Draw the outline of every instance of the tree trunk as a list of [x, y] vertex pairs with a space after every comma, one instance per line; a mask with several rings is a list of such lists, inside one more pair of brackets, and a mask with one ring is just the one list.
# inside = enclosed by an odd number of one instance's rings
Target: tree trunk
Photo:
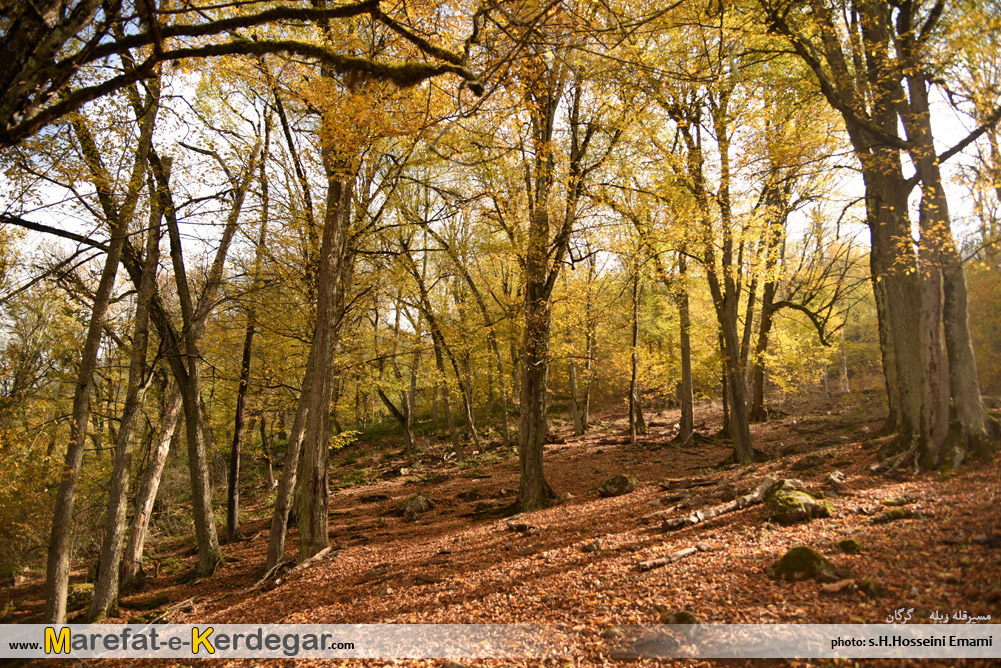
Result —
[[[234, 430], [231, 448], [227, 495], [227, 541], [231, 543], [239, 540], [239, 494], [241, 445], [244, 428], [246, 401], [249, 386], [256, 313], [252, 306], [247, 313], [247, 322], [243, 346], [234, 419]], [[259, 236], [255, 252], [255, 258], [251, 288], [253, 293], [258, 286], [264, 257], [269, 209], [268, 183], [266, 173], [270, 135], [270, 116], [265, 118], [263, 158], [260, 163], [261, 211], [261, 219]]]
[[141, 565], [145, 541], [158, 490], [181, 409], [181, 395], [176, 383], [170, 383], [160, 411], [159, 425], [150, 461], [143, 474], [139, 492], [135, 502], [135, 512], [132, 519], [129, 537], [125, 549], [119, 590], [124, 591], [137, 589], [141, 583], [142, 577]]
[[679, 399], [681, 413], [680, 417], [679, 430], [676, 440], [682, 443], [688, 442], [694, 436], [694, 406], [691, 349], [691, 323], [689, 297], [687, 282], [687, 261], [683, 252], [678, 252], [678, 275], [679, 286], [675, 292], [679, 315], [679, 329], [681, 368], [681, 377]]
[[103, 164], [99, 151], [84, 120], [74, 120], [73, 126], [111, 232], [105, 262], [94, 301], [78, 368], [71, 414], [70, 436], [53, 513], [53, 519], [48, 548], [45, 594], [44, 621], [59, 625], [65, 621], [70, 563], [71, 534], [76, 488], [80, 474], [90, 414], [90, 399], [104, 325], [131, 218], [142, 186], [146, 154], [151, 142], [158, 97], [153, 83], [151, 103], [141, 121], [141, 131], [127, 194], [121, 208], [117, 207], [112, 191], [112, 180]]
[[577, 380], [576, 362], [572, 357], [568, 366], [568, 375], [571, 403], [571, 409], [575, 436], [583, 436], [586, 432], [586, 426], [584, 421], [583, 400], [581, 396]]
[[92, 622], [102, 619], [117, 605], [119, 585], [119, 566], [122, 556], [126, 529], [128, 492], [135, 432], [146, 394], [146, 363], [149, 335], [149, 320], [152, 299], [157, 287], [156, 279], [159, 256], [162, 210], [154, 203], [151, 207], [140, 290], [137, 296], [133, 342], [129, 367], [127, 391], [116, 443], [113, 467], [109, 488], [104, 530], [99, 563], [105, 565], [99, 571], [87, 617]]
[[328, 181], [327, 205], [320, 254], [320, 263], [317, 284], [317, 322], [310, 355], [312, 366], [311, 381], [299, 399], [306, 407], [302, 452], [303, 462], [299, 531], [299, 562], [307, 559], [328, 546], [327, 512], [328, 508], [328, 481], [327, 468], [329, 429], [329, 407], [331, 399], [331, 381], [337, 322], [338, 293], [346, 289], [341, 280], [346, 255], [354, 181], [354, 169], [350, 163], [333, 157], [332, 150], [326, 150], [324, 160]]
[[764, 395], [765, 368], [764, 355], [767, 349], [771, 329], [773, 324], [774, 310], [772, 306], [776, 287], [772, 281], [765, 285], [763, 292], [758, 338], [754, 351], [752, 373], [752, 403], [749, 417], [752, 422], [763, 422], [767, 420], [767, 410], [765, 406]]
[[303, 398], [309, 393], [314, 367], [313, 358], [316, 353], [316, 346], [311, 346], [303, 381], [299, 402], [288, 441], [287, 448], [276, 496], [269, 537], [269, 542], [266, 559], [265, 570], [272, 569], [285, 559], [285, 541], [292, 501], [297, 485], [299, 464], [308, 404]]
[[965, 274], [951, 231], [951, 219], [933, 139], [926, 80], [913, 71], [907, 77], [911, 113], [904, 114], [904, 124], [908, 135], [915, 147], [910, 153], [921, 181], [921, 200], [919, 214], [922, 253], [927, 255], [929, 263], [941, 268], [943, 297], [941, 314], [948, 357], [948, 380], [952, 402], [962, 435], [961, 444], [955, 452], [949, 453], [930, 451], [925, 454], [923, 465], [930, 468], [942, 463], [945, 456], [950, 456], [954, 466], [962, 462], [968, 450], [985, 461], [997, 450], [997, 444], [988, 432], [988, 418], [981, 396], [977, 368], [968, 326], [968, 298]]
[[243, 435], [246, 398], [249, 385], [251, 360], [254, 335], [255, 331], [253, 315], [249, 313], [247, 323], [243, 346], [235, 412], [233, 438], [231, 446], [227, 493], [227, 542], [233, 543], [239, 540], [239, 492], [241, 444]]
[[268, 435], [267, 436], [266, 421], [263, 413], [260, 418], [260, 432], [262, 453], [262, 457], [265, 464], [267, 486], [269, 490], [274, 489], [276, 485], [273, 472], [273, 463]]
[[638, 375], [639, 365], [639, 315], [640, 285], [638, 267], [634, 267], [632, 294], [631, 358], [631, 375], [629, 391], [629, 415], [630, 443], [635, 444], [638, 434], [643, 434], [646, 430], [639, 403]]
[[78, 369], [73, 403], [70, 439], [65, 458], [62, 476], [57, 494], [49, 543], [46, 585], [45, 621], [52, 624], [62, 624], [65, 620], [70, 562], [70, 545], [76, 487], [79, 477], [87, 433], [86, 428], [89, 421], [89, 403], [100, 340], [120, 259], [126, 229], [114, 229], [95, 299]]
[[849, 380], [846, 348], [844, 326], [840, 330], [839, 365], [839, 389], [842, 394], [848, 394], [851, 390]]

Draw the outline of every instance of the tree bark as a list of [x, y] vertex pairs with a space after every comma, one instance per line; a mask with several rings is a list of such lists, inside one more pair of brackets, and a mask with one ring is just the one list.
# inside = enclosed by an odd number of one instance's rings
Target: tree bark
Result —
[[80, 474], [90, 412], [90, 398], [101, 338], [118, 268], [126, 241], [128, 229], [142, 185], [146, 156], [150, 146], [158, 106], [154, 97], [141, 121], [140, 136], [127, 193], [120, 209], [115, 203], [112, 188], [112, 181], [102, 161], [100, 153], [85, 122], [80, 118], [74, 119], [73, 126], [111, 233], [104, 265], [94, 301], [78, 368], [73, 401], [69, 443], [64, 462], [61, 480], [57, 494], [49, 543], [46, 576], [44, 619], [47, 623], [61, 624], [65, 621], [70, 561], [71, 532], [76, 489]]
[[99, 563], [104, 565], [99, 571], [87, 617], [92, 622], [102, 619], [117, 606], [120, 572], [118, 567], [122, 557], [126, 529], [128, 492], [135, 432], [148, 385], [146, 377], [146, 359], [148, 350], [150, 313], [152, 300], [157, 287], [156, 281], [161, 233], [162, 209], [153, 201], [150, 212], [142, 279], [136, 301], [134, 332], [124, 408], [117, 436], [112, 474], [109, 488], [104, 530]]
[[135, 508], [128, 540], [125, 548], [119, 590], [126, 591], [137, 589], [142, 582], [142, 570], [141, 566], [145, 540], [162, 476], [181, 409], [181, 395], [176, 383], [170, 383], [160, 411], [158, 432], [155, 438], [150, 461], [143, 474], [135, 504]]
[[[227, 542], [236, 542], [240, 538], [239, 521], [239, 507], [240, 457], [245, 418], [246, 402], [249, 386], [253, 344], [255, 333], [256, 310], [252, 305], [247, 312], [247, 322], [243, 345], [234, 419], [234, 429], [230, 455], [230, 462], [227, 491]], [[263, 156], [260, 163], [261, 213], [260, 231], [256, 247], [251, 292], [255, 292], [258, 286], [264, 258], [269, 211], [269, 194], [266, 173], [270, 135], [270, 117], [266, 117]]]
[[329, 545], [327, 524], [328, 504], [328, 481], [327, 468], [329, 429], [329, 407], [331, 399], [331, 377], [333, 373], [333, 356], [336, 338], [338, 293], [344, 290], [341, 279], [347, 247], [355, 169], [349, 161], [333, 157], [333, 148], [324, 146], [324, 161], [328, 182], [327, 205], [320, 251], [317, 287], [317, 323], [310, 354], [311, 382], [304, 389], [299, 403], [306, 405], [302, 453], [303, 463], [299, 531], [299, 562], [308, 559]]
[[694, 436], [694, 403], [691, 352], [691, 323], [689, 297], [687, 282], [687, 260], [685, 254], [682, 250], [678, 255], [678, 285], [675, 294], [679, 315], [679, 334], [680, 344], [681, 378], [679, 390], [680, 416], [679, 431], [675, 439], [681, 443], [687, 443]]

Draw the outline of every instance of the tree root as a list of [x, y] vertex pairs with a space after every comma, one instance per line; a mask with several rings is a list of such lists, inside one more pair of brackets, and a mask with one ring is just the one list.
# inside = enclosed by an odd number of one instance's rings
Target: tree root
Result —
[[872, 473], [877, 474], [895, 470], [903, 464], [909, 459], [913, 462], [915, 467], [917, 467], [917, 457], [919, 450], [919, 438], [911, 438], [909, 446], [903, 451], [899, 453], [885, 458], [870, 467]]

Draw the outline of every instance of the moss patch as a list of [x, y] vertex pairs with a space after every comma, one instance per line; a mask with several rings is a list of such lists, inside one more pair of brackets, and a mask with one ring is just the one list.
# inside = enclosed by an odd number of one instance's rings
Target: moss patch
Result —
[[841, 552], [851, 555], [855, 555], [860, 554], [862, 550], [862, 546], [861, 542], [855, 539], [848, 538], [838, 541], [837, 546]]
[[830, 517], [832, 508], [829, 501], [825, 499], [817, 499], [805, 492], [780, 490], [767, 500], [765, 506], [765, 513], [767, 518], [785, 526], [801, 522], [807, 522], [813, 519]]
[[871, 518], [871, 522], [875, 524], [882, 524], [907, 519], [914, 517], [914, 513], [909, 508], [903, 507], [892, 507], [887, 510], [879, 513]]
[[120, 607], [125, 609], [140, 610], [153, 610], [170, 603], [170, 598], [166, 595], [159, 595], [148, 599], [129, 601], [120, 601]]
[[801, 580], [812, 578], [837, 579], [834, 567], [829, 560], [812, 548], [807, 546], [798, 546], [791, 549], [781, 558], [766, 568], [767, 575], [778, 579]]

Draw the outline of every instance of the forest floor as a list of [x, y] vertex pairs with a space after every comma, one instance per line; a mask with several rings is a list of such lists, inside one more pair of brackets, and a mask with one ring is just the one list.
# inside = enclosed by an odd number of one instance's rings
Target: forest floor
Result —
[[[622, 416], [596, 419], [589, 435], [576, 439], [568, 426], [559, 427], [546, 455], [547, 478], [557, 493], [572, 495], [558, 506], [519, 518], [532, 528], [513, 532], [505, 519], [487, 512], [512, 503], [518, 483], [518, 464], [513, 449], [495, 448], [458, 463], [431, 457], [403, 469], [397, 452], [338, 452], [332, 460], [332, 487], [340, 480], [377, 480], [337, 491], [330, 499], [331, 552], [314, 565], [285, 575], [252, 592], [243, 592], [260, 578], [267, 544], [269, 495], [260, 489], [245, 491], [244, 541], [223, 547], [228, 560], [213, 578], [184, 583], [181, 574], [194, 566], [190, 538], [153, 546], [160, 559], [178, 565], [170, 575], [161, 570], [132, 601], [164, 594], [175, 608], [164, 620], [179, 623], [541, 623], [561, 626], [577, 640], [575, 651], [545, 666], [623, 665], [613, 657], [622, 626], [658, 623], [664, 611], [688, 611], [706, 623], [883, 623], [897, 608], [914, 608], [915, 621], [959, 609], [1001, 620], [1001, 461], [952, 473], [898, 471], [887, 475], [872, 475], [869, 468], [877, 459], [881, 410], [877, 396], [858, 393], [794, 406], [752, 429], [756, 444], [770, 459], [749, 467], [713, 467], [730, 453], [730, 443], [708, 436], [719, 428], [719, 416], [700, 416], [703, 439], [682, 448], [671, 442], [677, 411], [648, 416], [650, 432], [631, 445]], [[766, 476], [801, 479], [809, 491], [824, 491], [833, 506], [831, 517], [785, 527], [767, 522], [759, 504], [678, 531], [666, 532], [645, 516], [660, 510], [677, 517], [751, 491]], [[798, 544], [812, 546], [855, 582], [873, 578], [881, 590], [876, 597], [848, 588], [829, 594], [817, 580], [776, 581], [764, 569]], [[38, 622], [43, 586], [37, 577], [19, 587], [0, 587], [0, 603], [16, 603], [6, 622]], [[635, 492], [601, 499], [597, 487], [618, 473], [639, 479]], [[396, 511], [417, 493], [432, 500], [433, 508], [409, 522]], [[890, 499], [911, 511], [912, 517], [882, 524], [872, 521]], [[698, 545], [700, 550], [666, 566], [643, 571], [638, 564]], [[442, 661], [358, 660], [333, 664], [440, 666]], [[861, 542], [861, 554], [843, 554], [835, 544], [848, 536]], [[458, 665], [526, 665], [523, 661], [465, 660]], [[845, 473], [844, 486], [836, 490], [824, 479], [835, 469]], [[285, 665], [289, 660], [233, 661], [234, 665]], [[852, 665], [829, 661], [801, 662], [797, 665]], [[294, 558], [298, 537], [289, 537], [289, 558]], [[670, 661], [643, 659], [638, 665], [666, 665]], [[156, 615], [125, 610], [118, 623], [135, 614]], [[684, 665], [721, 665], [725, 662], [689, 662]], [[73, 582], [83, 581], [82, 565]], [[921, 665], [957, 665], [924, 661]]]

